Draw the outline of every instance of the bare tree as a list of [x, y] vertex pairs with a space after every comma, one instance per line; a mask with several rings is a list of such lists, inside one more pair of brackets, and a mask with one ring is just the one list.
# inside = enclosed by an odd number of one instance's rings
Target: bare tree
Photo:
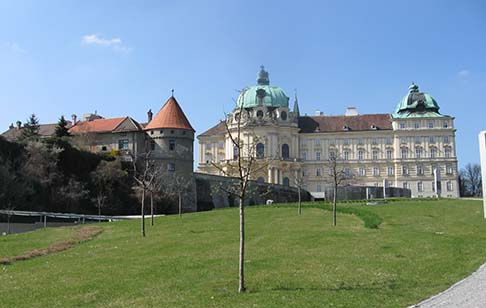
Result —
[[[235, 179], [234, 185], [221, 185], [221, 189], [229, 194], [234, 196], [238, 199], [239, 213], [239, 283], [238, 292], [245, 292], [245, 273], [244, 269], [245, 249], [245, 216], [244, 211], [245, 203], [249, 194], [250, 183], [254, 175], [268, 166], [268, 162], [262, 163], [257, 160], [256, 146], [258, 142], [258, 138], [255, 134], [251, 132], [249, 121], [243, 121], [246, 112], [242, 105], [238, 110], [234, 112], [232, 117], [226, 116], [224, 123], [227, 134], [233, 147], [233, 161], [228, 161], [224, 164], [211, 163], [225, 176], [234, 177]], [[245, 135], [248, 141], [245, 143], [242, 137], [243, 129], [245, 130]], [[251, 135], [251, 142], [249, 137]]]
[[301, 192], [305, 184], [305, 180], [304, 178], [302, 169], [300, 169], [296, 171], [296, 172], [294, 180], [294, 184], [298, 191], [298, 215], [301, 215], [302, 210], [301, 207], [301, 202], [302, 198], [301, 197]]
[[327, 161], [327, 166], [329, 173], [329, 180], [333, 188], [333, 226], [337, 226], [337, 199], [338, 187], [346, 181], [351, 179], [353, 177], [350, 173], [348, 168], [344, 167], [343, 161], [340, 158], [339, 154], [335, 152], [331, 152]]
[[464, 186], [464, 190], [463, 195], [466, 196], [479, 197], [481, 194], [481, 187], [482, 183], [481, 174], [481, 168], [479, 164], [468, 163], [460, 172], [460, 181]]
[[151, 152], [147, 151], [139, 156], [133, 156], [133, 177], [135, 181], [137, 190], [140, 192], [141, 204], [141, 229], [142, 237], [145, 237], [145, 203], [146, 193], [150, 191], [150, 188], [157, 177], [157, 173], [155, 170], [159, 168], [157, 162], [151, 158]]

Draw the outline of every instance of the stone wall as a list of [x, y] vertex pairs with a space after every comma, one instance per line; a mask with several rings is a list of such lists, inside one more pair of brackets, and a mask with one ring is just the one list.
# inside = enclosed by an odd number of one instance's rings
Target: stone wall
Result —
[[[206, 174], [199, 173], [195, 173], [197, 209], [197, 211], [201, 211], [210, 210], [216, 208], [234, 207], [238, 206], [238, 200], [227, 191], [237, 183], [237, 179], [233, 178]], [[246, 201], [246, 205], [252, 205], [265, 204], [267, 200], [272, 200], [276, 203], [295, 202], [298, 200], [298, 190], [293, 187], [288, 187], [280, 185], [265, 183], [259, 183], [252, 181], [249, 190], [248, 197]], [[312, 199], [310, 195], [307, 191], [302, 190], [301, 195], [302, 201], [308, 201]]]

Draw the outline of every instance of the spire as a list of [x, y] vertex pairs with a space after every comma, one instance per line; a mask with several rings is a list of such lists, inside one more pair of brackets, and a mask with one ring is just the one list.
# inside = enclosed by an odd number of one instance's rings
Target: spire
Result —
[[294, 115], [299, 116], [300, 114], [297, 95], [297, 90], [295, 90], [294, 95], [294, 102], [293, 111]]
[[257, 75], [257, 84], [260, 85], [269, 85], [269, 75], [267, 71], [265, 69], [263, 65], [260, 68], [260, 70]]

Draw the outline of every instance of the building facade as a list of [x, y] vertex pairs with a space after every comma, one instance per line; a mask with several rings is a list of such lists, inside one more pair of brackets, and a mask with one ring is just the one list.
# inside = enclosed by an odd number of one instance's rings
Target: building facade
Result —
[[330, 184], [328, 157], [338, 157], [340, 165], [349, 177], [349, 184], [361, 186], [386, 186], [410, 189], [413, 197], [459, 197], [454, 118], [440, 113], [438, 104], [429, 94], [420, 92], [418, 86], [413, 84], [409, 87], [408, 92], [399, 102], [392, 114], [359, 114], [356, 108], [349, 106], [343, 116], [327, 116], [319, 112], [314, 116], [300, 115], [297, 97], [290, 110], [289, 98], [281, 88], [270, 85], [268, 72], [262, 67], [257, 76], [257, 85], [245, 88], [239, 95], [236, 106], [225, 122], [221, 122], [198, 136], [199, 145], [198, 172], [219, 175], [234, 161], [235, 153], [232, 140], [239, 124], [243, 155], [253, 155], [262, 168], [256, 168], [253, 179], [262, 182], [293, 186], [302, 178], [304, 187], [316, 197], [322, 197], [325, 186]]

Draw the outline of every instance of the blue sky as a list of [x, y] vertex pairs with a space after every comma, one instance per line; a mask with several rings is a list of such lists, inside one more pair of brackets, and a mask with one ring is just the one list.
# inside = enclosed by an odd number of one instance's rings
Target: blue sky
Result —
[[479, 161], [478, 132], [486, 129], [486, 1], [182, 1], [0, 1], [0, 131], [6, 130], [9, 124], [18, 120], [25, 121], [30, 113], [36, 113], [43, 123], [55, 122], [60, 115], [80, 114], [96, 111], [106, 117], [129, 115], [143, 122], [149, 107], [156, 112], [168, 98], [171, 88], [197, 132], [201, 133], [213, 125], [233, 108], [238, 89], [254, 84], [259, 65], [267, 66], [272, 84], [281, 86], [291, 98], [297, 88], [301, 113], [313, 114], [316, 109], [328, 114], [342, 114], [347, 106], [357, 106], [360, 113], [391, 113], [413, 81], [439, 102], [442, 113], [455, 116], [459, 165]]

